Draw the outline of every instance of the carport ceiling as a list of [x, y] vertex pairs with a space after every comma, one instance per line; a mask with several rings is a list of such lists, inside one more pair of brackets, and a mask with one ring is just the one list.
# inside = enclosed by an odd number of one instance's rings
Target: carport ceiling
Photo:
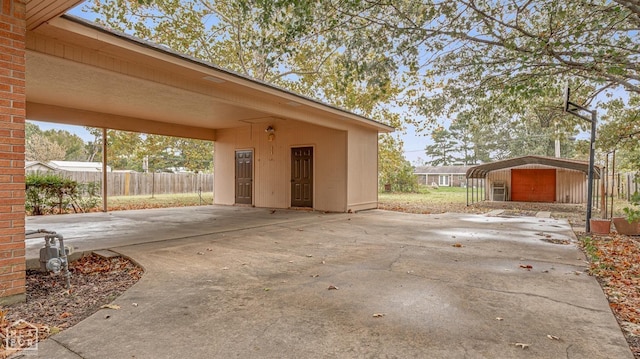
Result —
[[65, 15], [42, 24], [27, 34], [26, 84], [27, 106], [27, 119], [48, 121], [107, 128], [215, 140], [215, 130], [271, 121], [275, 118], [301, 121], [345, 131], [355, 123], [382, 132], [392, 132], [393, 128], [352, 113], [222, 69], [196, 59], [176, 53], [164, 47], [106, 29], [85, 20]]
[[206, 128], [227, 128], [240, 126], [239, 121], [271, 116], [271, 114], [239, 106], [217, 101], [215, 97], [148, 80], [101, 69], [76, 62], [28, 50], [27, 57], [27, 98], [29, 102], [115, 115]]
[[[553, 167], [570, 169], [583, 172], [587, 175], [588, 171], [588, 163], [586, 162], [561, 158], [538, 156], [525, 156], [505, 160], [488, 163], [472, 167], [467, 170], [466, 177], [469, 178], [485, 178], [489, 172], [503, 169], [516, 167], [525, 165], [536, 164]], [[594, 165], [594, 178], [600, 178], [600, 168]]]

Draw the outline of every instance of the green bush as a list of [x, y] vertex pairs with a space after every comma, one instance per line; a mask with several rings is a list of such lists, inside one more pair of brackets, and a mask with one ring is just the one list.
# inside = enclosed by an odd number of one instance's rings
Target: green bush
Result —
[[95, 183], [83, 184], [79, 184], [75, 181], [64, 177], [54, 173], [36, 173], [28, 173], [25, 179], [26, 189], [25, 207], [27, 212], [33, 215], [40, 215], [58, 213], [67, 213], [70, 207], [76, 212], [80, 211], [85, 212], [96, 206], [99, 200], [96, 188], [100, 188]]
[[630, 199], [631, 206], [623, 208], [624, 213], [627, 220], [630, 223], [640, 219], [640, 192], [635, 192]]

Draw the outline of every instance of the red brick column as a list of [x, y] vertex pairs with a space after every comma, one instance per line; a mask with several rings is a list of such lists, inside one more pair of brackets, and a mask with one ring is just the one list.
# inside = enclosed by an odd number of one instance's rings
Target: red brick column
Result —
[[25, 45], [26, 29], [24, 0], [3, 0], [0, 10], [0, 306], [25, 300], [25, 172], [24, 168], [26, 95], [25, 94]]

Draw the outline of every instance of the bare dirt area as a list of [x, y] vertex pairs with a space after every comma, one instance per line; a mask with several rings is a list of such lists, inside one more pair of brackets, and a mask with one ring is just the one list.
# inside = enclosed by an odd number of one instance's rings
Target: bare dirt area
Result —
[[[31, 340], [35, 338], [39, 341], [70, 327], [99, 310], [117, 310], [117, 308], [107, 305], [139, 280], [143, 273], [143, 269], [124, 257], [105, 258], [92, 254], [70, 264], [70, 270], [72, 274], [70, 290], [65, 287], [65, 280], [62, 276], [28, 269], [26, 278], [27, 296], [26, 302], [8, 307], [0, 308], [0, 338], [20, 338], [24, 340]], [[11, 347], [7, 348], [3, 339], [0, 345], [0, 358], [5, 358], [16, 352]]]
[[553, 218], [562, 219], [566, 219], [576, 231], [584, 231], [586, 205], [543, 203], [519, 202], [499, 202], [485, 201], [473, 203], [467, 206], [465, 202], [455, 202], [429, 201], [429, 198], [422, 201], [417, 201], [413, 199], [406, 199], [401, 196], [397, 198], [381, 199], [379, 206], [380, 209], [410, 213], [425, 214], [433, 214], [449, 212], [454, 213], [477, 213], [475, 214], [487, 213], [494, 210], [504, 210], [506, 215], [510, 215], [514, 216], [521, 215], [525, 216], [534, 215], [539, 212], [550, 212]]

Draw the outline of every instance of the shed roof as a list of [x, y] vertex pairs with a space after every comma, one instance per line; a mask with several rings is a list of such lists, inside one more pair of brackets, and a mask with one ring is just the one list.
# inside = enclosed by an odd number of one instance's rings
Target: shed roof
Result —
[[48, 168], [51, 170], [56, 170], [57, 168], [49, 164], [44, 163], [40, 161], [25, 161], [25, 169], [29, 169], [33, 167], [43, 167]]
[[[102, 162], [94, 162], [72, 161], [60, 161], [50, 161], [48, 165], [57, 169], [69, 171], [79, 171], [94, 172], [98, 172], [102, 171]], [[107, 165], [107, 171], [109, 172], [111, 171], [111, 167]]]
[[[466, 175], [467, 178], [485, 178], [489, 172], [509, 168], [525, 165], [535, 164], [568, 169], [584, 172], [586, 175], [588, 172], [589, 163], [585, 161], [574, 160], [570, 159], [541, 156], [523, 156], [484, 164], [472, 167], [467, 170]], [[598, 166], [594, 166], [594, 178], [600, 178], [600, 169]]]

